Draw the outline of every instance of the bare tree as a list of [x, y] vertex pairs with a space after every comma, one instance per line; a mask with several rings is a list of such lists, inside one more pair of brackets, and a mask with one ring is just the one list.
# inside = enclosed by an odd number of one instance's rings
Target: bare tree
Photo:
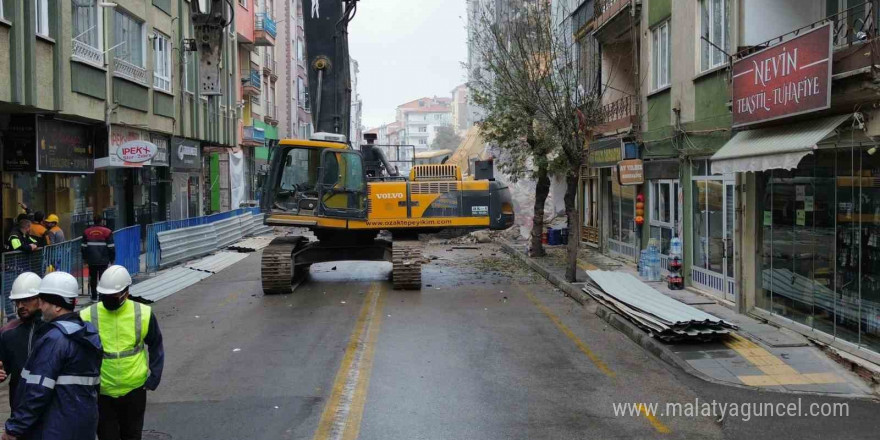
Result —
[[[566, 180], [565, 209], [569, 227], [569, 241], [566, 265], [566, 278], [571, 281], [576, 280], [578, 242], [580, 233], [578, 208], [576, 201], [580, 169], [584, 162], [584, 146], [593, 128], [601, 121], [601, 92], [596, 90], [588, 91], [580, 86], [576, 52], [570, 43], [570, 36], [556, 24], [551, 2], [543, 0], [508, 0], [484, 7], [479, 16], [479, 27], [473, 38], [482, 60], [480, 76], [471, 87], [475, 95], [482, 93], [490, 103], [500, 104], [511, 120], [526, 119], [515, 133], [521, 138], [527, 139], [531, 128], [541, 127], [541, 141], [536, 144], [509, 142], [506, 149], [525, 148], [537, 168], [546, 163], [548, 175], [563, 175]], [[509, 166], [517, 168], [528, 164], [520, 160]], [[498, 110], [490, 105], [486, 111]], [[544, 200], [540, 200], [542, 215]], [[536, 215], [539, 201], [536, 196]], [[512, 158], [523, 157], [511, 153]]]

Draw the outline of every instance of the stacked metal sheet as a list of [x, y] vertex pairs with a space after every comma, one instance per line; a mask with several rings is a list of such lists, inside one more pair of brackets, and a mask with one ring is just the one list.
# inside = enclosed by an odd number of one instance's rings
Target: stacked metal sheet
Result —
[[628, 273], [596, 270], [586, 272], [591, 281], [582, 289], [598, 301], [650, 332], [654, 336], [667, 342], [684, 341], [707, 341], [735, 330], [736, 326], [712, 315], [678, 301], [659, 292]]
[[188, 287], [212, 275], [211, 273], [202, 271], [195, 270], [184, 267], [178, 267], [162, 273], [155, 277], [131, 286], [130, 291], [131, 295], [151, 303], [162, 299]]
[[243, 252], [254, 252], [268, 246], [275, 237], [273, 234], [268, 236], [253, 237], [245, 239], [228, 247], [228, 249]]
[[249, 255], [237, 252], [222, 251], [208, 257], [192, 262], [186, 264], [185, 267], [195, 270], [211, 273], [212, 274], [217, 273], [226, 268], [231, 266], [247, 257]]

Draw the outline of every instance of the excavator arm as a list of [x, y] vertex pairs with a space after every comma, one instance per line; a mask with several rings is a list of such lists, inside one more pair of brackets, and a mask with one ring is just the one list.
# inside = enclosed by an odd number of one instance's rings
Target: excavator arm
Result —
[[348, 46], [348, 26], [356, 13], [358, 0], [303, 0], [303, 10], [310, 102], [313, 113], [313, 122], [316, 132], [340, 134], [349, 139], [351, 98], [350, 62]]

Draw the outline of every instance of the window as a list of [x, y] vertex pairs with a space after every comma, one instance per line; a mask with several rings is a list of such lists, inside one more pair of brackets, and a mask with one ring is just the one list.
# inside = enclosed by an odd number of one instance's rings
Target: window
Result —
[[299, 64], [303, 64], [304, 60], [304, 47], [303, 40], [299, 38], [297, 38], [296, 45], [296, 51], [297, 61]]
[[297, 79], [297, 85], [298, 107], [305, 107], [306, 96], [305, 87], [303, 78], [299, 77]]
[[246, 8], [248, 7], [248, 3], [247, 0], [238, 0], [238, 4], [244, 8]]
[[427, 145], [427, 139], [423, 138], [422, 138], [418, 140], [418, 143], [421, 145]]
[[657, 90], [669, 85], [669, 60], [670, 56], [669, 49], [669, 21], [667, 21], [652, 30], [652, 90]]
[[101, 49], [99, 10], [97, 4], [97, 0], [74, 0], [72, 3], [72, 36], [74, 40], [95, 49]]
[[154, 60], [154, 88], [171, 93], [172, 89], [171, 44], [170, 38], [156, 31], [153, 38]]
[[420, 126], [418, 131], [421, 133], [426, 133], [427, 131], [427, 127], [423, 126], [421, 128]]
[[36, 9], [35, 17], [36, 29], [37, 35], [49, 37], [49, 13], [48, 0], [34, 0]]
[[144, 67], [143, 32], [142, 27], [142, 23], [133, 17], [118, 10], [115, 12], [114, 29], [114, 45], [120, 45], [114, 49], [116, 59], [120, 60], [139, 67]]
[[[701, 0], [701, 11], [700, 15], [701, 37], [700, 41], [701, 53], [701, 61], [700, 70], [705, 71], [723, 65], [727, 62], [727, 57], [724, 52], [728, 50], [728, 23], [727, 0]], [[711, 44], [705, 40], [710, 40]], [[713, 46], [721, 47], [720, 49]]]

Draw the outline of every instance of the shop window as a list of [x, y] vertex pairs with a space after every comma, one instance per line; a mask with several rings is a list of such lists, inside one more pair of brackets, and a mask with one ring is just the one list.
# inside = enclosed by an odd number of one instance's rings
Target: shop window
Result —
[[99, 9], [97, 4], [97, 0], [78, 0], [72, 2], [72, 36], [75, 41], [82, 43], [96, 50], [100, 50], [101, 44]]
[[680, 220], [678, 192], [679, 193], [679, 180], [652, 180], [649, 185], [650, 189], [649, 199], [650, 203], [649, 218], [650, 232], [651, 238], [659, 239], [661, 246], [661, 253], [665, 255], [669, 255], [669, 249], [672, 238], [677, 235], [677, 230]]
[[669, 20], [651, 30], [652, 36], [652, 90], [657, 90], [666, 87], [670, 85], [670, 63]]
[[635, 258], [636, 250], [636, 241], [637, 235], [635, 229], [635, 205], [636, 187], [620, 185], [617, 180], [617, 176], [613, 174], [609, 183], [609, 191], [611, 197], [609, 201], [611, 205], [611, 224], [610, 233], [608, 237], [613, 251], [619, 253]]
[[701, 0], [700, 24], [701, 28], [700, 51], [701, 58], [700, 63], [700, 70], [705, 71], [726, 64], [728, 59], [725, 53], [728, 49], [728, 0]]
[[171, 43], [170, 38], [159, 32], [155, 32], [153, 39], [154, 59], [154, 88], [170, 93], [172, 90], [172, 82]]
[[880, 186], [876, 183], [880, 174], [880, 157], [869, 154], [867, 149], [846, 147], [833, 151], [825, 150], [806, 157], [794, 171], [774, 170], [763, 173], [759, 217], [762, 221], [762, 279], [756, 305], [770, 312], [874, 351], [880, 351]]
[[49, 9], [48, 0], [34, 0], [35, 6], [35, 16], [36, 34], [45, 37], [49, 37]]
[[130, 15], [121, 11], [117, 8], [115, 13], [114, 28], [114, 44], [119, 46], [114, 49], [115, 57], [120, 60], [139, 67], [144, 67], [144, 41], [143, 26], [142, 22]]

